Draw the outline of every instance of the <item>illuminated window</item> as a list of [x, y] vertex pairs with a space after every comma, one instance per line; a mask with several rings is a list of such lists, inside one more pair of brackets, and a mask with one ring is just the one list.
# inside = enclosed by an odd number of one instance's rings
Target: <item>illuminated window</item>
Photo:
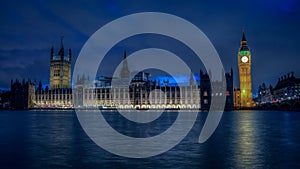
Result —
[[204, 104], [208, 104], [208, 100], [206, 99], [204, 99]]

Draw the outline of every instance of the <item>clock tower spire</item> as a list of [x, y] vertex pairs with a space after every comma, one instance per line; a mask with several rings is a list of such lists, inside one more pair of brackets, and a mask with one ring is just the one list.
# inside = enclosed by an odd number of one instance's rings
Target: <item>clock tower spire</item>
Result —
[[251, 62], [252, 62], [250, 50], [247, 43], [246, 37], [244, 32], [243, 32], [239, 50], [238, 53], [238, 65], [239, 69], [240, 89], [241, 95], [240, 99], [241, 107], [246, 108], [252, 107], [252, 91], [251, 72]]

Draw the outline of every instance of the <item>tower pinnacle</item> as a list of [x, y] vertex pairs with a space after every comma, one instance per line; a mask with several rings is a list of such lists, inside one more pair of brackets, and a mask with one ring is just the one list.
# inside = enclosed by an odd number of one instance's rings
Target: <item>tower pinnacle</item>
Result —
[[58, 53], [59, 57], [60, 55], [63, 60], [64, 55], [64, 51], [63, 40], [64, 36], [61, 36], [61, 48]]
[[247, 41], [245, 35], [244, 31], [243, 30], [242, 41]]
[[240, 44], [240, 51], [249, 51], [249, 49], [247, 43], [246, 37], [244, 32], [243, 30], [242, 37]]
[[127, 56], [126, 55], [126, 48], [124, 51], [123, 60], [125, 60]]
[[127, 58], [126, 51], [127, 50], [124, 50], [123, 61], [123, 63], [122, 68], [120, 73], [120, 77], [124, 79], [124, 78], [127, 79], [125, 78], [130, 78], [130, 72], [128, 66], [127, 60], [126, 56]]

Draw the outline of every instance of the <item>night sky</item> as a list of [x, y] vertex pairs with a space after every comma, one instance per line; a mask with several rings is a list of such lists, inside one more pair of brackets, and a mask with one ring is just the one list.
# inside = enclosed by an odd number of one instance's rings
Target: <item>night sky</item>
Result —
[[[1, 61], [0, 72], [0, 88], [9, 88], [10, 79], [16, 79], [29, 78], [35, 80], [42, 80], [45, 84], [49, 83], [49, 71], [50, 49], [53, 45], [57, 51], [60, 46], [60, 37], [64, 35], [64, 47], [73, 49], [73, 66], [80, 50], [88, 38], [97, 30], [114, 19], [130, 14], [140, 12], [163, 12], [179, 16], [193, 23], [205, 33], [214, 45], [220, 56], [227, 73], [232, 66], [234, 73], [234, 83], [238, 88], [238, 77], [237, 54], [243, 30], [244, 30], [252, 53], [252, 78], [254, 93], [257, 89], [257, 86], [263, 82], [274, 85], [279, 77], [291, 71], [295, 72], [296, 77], [300, 77], [299, 55], [300, 23], [300, 1], [294, 0], [257, 0], [219, 1], [212, 0], [208, 1], [176, 1], [172, 0], [158, 1], [151, 0], [147, 1], [138, 0], [134, 1], [92, 1], [88, 0], [72, 1], [48, 1], [30, 0], [24, 1], [10, 0], [0, 2], [1, 13], [0, 18], [0, 57]], [[165, 41], [173, 41], [167, 38], [152, 36], [132, 37], [122, 42], [110, 52], [110, 59], [107, 61], [108, 65], [121, 61], [124, 48], [130, 53], [145, 47], [151, 47], [151, 43], [157, 41], [156, 46], [172, 50], [178, 49], [177, 53], [184, 57], [188, 57], [185, 47], [178, 48], [178, 42], [165, 43]], [[194, 73], [199, 73], [200, 66], [191, 64]], [[110, 66], [104, 66], [100, 68], [109, 71]]]

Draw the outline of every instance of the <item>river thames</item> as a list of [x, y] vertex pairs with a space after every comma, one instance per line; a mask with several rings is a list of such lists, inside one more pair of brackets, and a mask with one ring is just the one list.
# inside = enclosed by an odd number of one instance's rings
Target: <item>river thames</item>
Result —
[[[142, 169], [159, 168], [180, 168], [184, 169], [189, 168], [300, 168], [300, 112], [264, 111], [244, 111], [224, 112], [223, 116], [219, 125], [215, 132], [205, 143], [199, 144], [198, 141], [199, 134], [204, 123], [207, 113], [199, 113], [193, 129], [189, 133], [180, 143], [172, 149], [162, 154], [153, 157], [138, 159], [133, 159], [119, 156], [109, 153], [98, 146], [86, 135], [73, 111], [0, 111], [0, 168], [7, 168], [87, 168], [91, 169], [96, 168], [138, 168]], [[128, 121], [128, 123], [117, 113], [112, 111], [103, 113], [109, 123], [117, 130], [121, 133], [135, 137], [144, 137], [145, 133], [152, 135], [159, 133], [168, 128], [177, 117], [177, 113], [171, 112], [164, 112], [156, 124], [149, 124], [149, 126], [138, 127]]]

